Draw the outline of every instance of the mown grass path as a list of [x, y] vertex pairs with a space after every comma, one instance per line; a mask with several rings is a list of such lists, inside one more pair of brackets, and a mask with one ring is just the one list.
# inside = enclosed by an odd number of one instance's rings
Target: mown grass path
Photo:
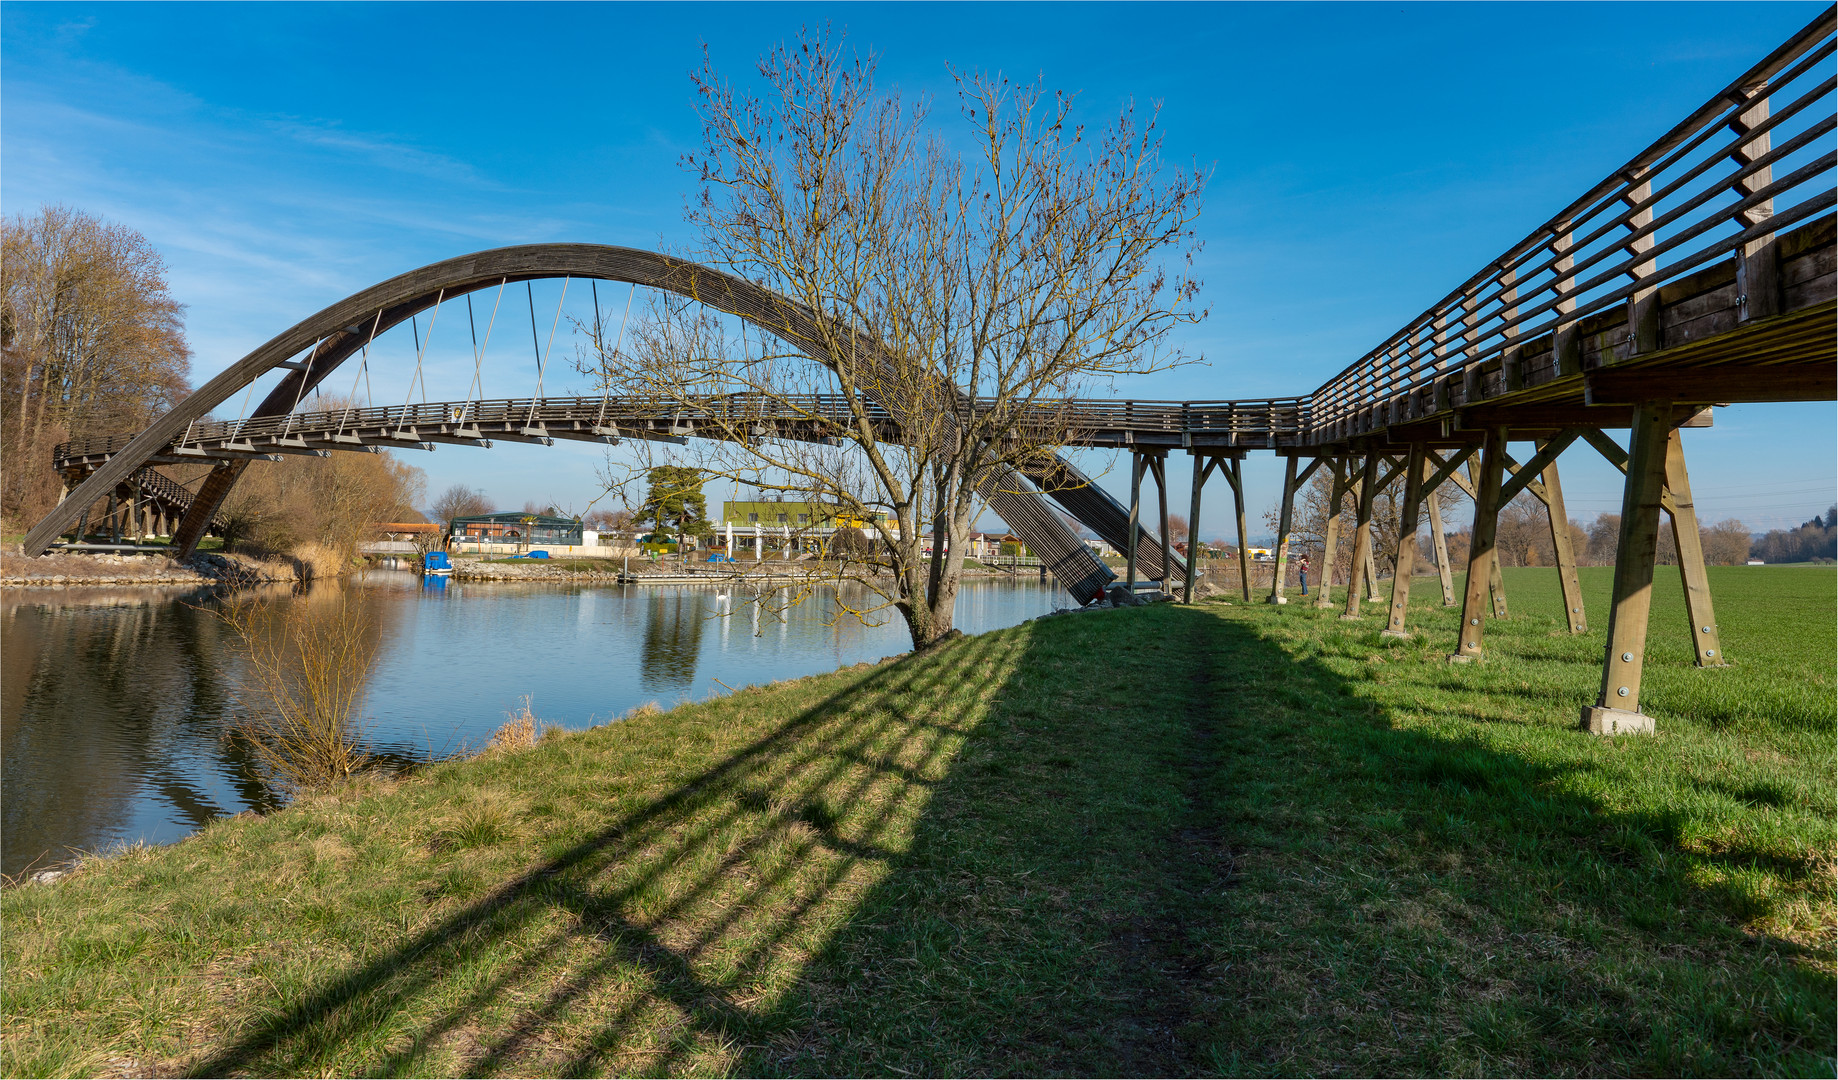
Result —
[[898, 661], [762, 688], [431, 771], [409, 783], [354, 788], [263, 819], [221, 821], [187, 843], [92, 863], [63, 883], [6, 890], [4, 1071], [10, 1075], [148, 1071], [218, 1074], [1442, 1074], [1826, 1074], [1834, 1062], [1834, 576], [1829, 570], [1732, 568], [1714, 578], [1729, 670], [1691, 670], [1680, 606], [1662, 587], [1644, 701], [1662, 726], [1655, 739], [1594, 740], [1573, 730], [1598, 674], [1607, 574], [1585, 572], [1594, 635], [1563, 633], [1549, 571], [1508, 572], [1514, 618], [1489, 626], [1487, 663], [1445, 665], [1455, 621], [1424, 588], [1416, 641], [1381, 642], [1379, 613], [1356, 625], [1308, 609], [1205, 604], [1046, 619]]

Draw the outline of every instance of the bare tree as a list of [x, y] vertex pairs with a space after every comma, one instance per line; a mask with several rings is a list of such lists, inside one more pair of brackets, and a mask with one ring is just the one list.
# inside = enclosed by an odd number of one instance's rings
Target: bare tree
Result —
[[10, 465], [0, 496], [0, 514], [15, 520], [37, 517], [48, 509], [59, 488], [48, 465], [53, 444], [78, 430], [107, 435], [138, 430], [188, 392], [189, 349], [183, 337], [182, 308], [168, 293], [163, 260], [144, 236], [132, 229], [63, 206], [46, 206], [31, 216], [19, 215], [0, 223], [0, 278], [4, 278], [4, 300], [0, 307], [0, 433]]
[[1705, 560], [1710, 565], [1740, 565], [1746, 562], [1750, 556], [1752, 541], [1749, 528], [1738, 519], [1727, 519], [1707, 528], [1700, 529]]
[[274, 786], [295, 793], [327, 787], [344, 780], [369, 763], [358, 714], [379, 652], [380, 634], [354, 594], [345, 590], [332, 590], [279, 603], [235, 597], [216, 612], [241, 643], [242, 661], [233, 677], [233, 692], [241, 713], [233, 728]]
[[429, 509], [429, 516], [444, 528], [456, 518], [483, 515], [492, 512], [492, 504], [481, 491], [459, 484], [453, 484], [434, 500]]
[[1061, 403], [1095, 382], [1162, 368], [1185, 359], [1164, 343], [1168, 330], [1203, 316], [1193, 307], [1197, 281], [1162, 264], [1192, 257], [1204, 175], [1162, 167], [1159, 132], [1127, 108], [1100, 132], [1077, 124], [1071, 98], [990, 76], [955, 74], [967, 154], [929, 128], [929, 105], [876, 91], [874, 58], [846, 56], [840, 41], [824, 32], [778, 48], [760, 60], [761, 93], [730, 85], [707, 61], [695, 77], [704, 146], [685, 160], [700, 184], [688, 213], [704, 239], [697, 257], [786, 297], [814, 324], [805, 350], [774, 336], [732, 335], [721, 319], [664, 298], [632, 341], [631, 363], [602, 350], [596, 366], [618, 388], [668, 407], [727, 402], [721, 441], [698, 451], [702, 471], [829, 507], [838, 518], [886, 521], [869, 584], [879, 598], [856, 615], [894, 607], [920, 647], [949, 633], [969, 533], [986, 496], [1022, 483], [1018, 475], [1049, 461], [1072, 423]]
[[[421, 515], [413, 507], [425, 497], [425, 474], [387, 452], [378, 454], [336, 453], [325, 459], [290, 457], [278, 462], [253, 462], [219, 511], [229, 524], [227, 541], [245, 541], [261, 552], [296, 555], [307, 544], [324, 550], [333, 565], [347, 566], [357, 546], [377, 532], [376, 525], [394, 521], [412, 521]], [[331, 409], [343, 408], [343, 403], [332, 398]]]

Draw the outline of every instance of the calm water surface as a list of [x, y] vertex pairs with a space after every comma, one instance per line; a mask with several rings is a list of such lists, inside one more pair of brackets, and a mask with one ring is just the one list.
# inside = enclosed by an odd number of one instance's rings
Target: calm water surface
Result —
[[[380, 635], [381, 648], [362, 714], [370, 748], [388, 761], [422, 760], [481, 745], [526, 695], [543, 721], [577, 729], [612, 719], [640, 703], [701, 699], [750, 684], [816, 673], [906, 650], [911, 642], [896, 615], [878, 627], [835, 616], [833, 597], [820, 595], [778, 617], [738, 593], [707, 587], [580, 587], [423, 580], [409, 573], [377, 571], [350, 585]], [[0, 590], [0, 870], [10, 875], [84, 851], [138, 841], [170, 843], [216, 816], [277, 805], [252, 766], [223, 735], [234, 709], [229, 687], [237, 663], [234, 635], [207, 610], [217, 602], [208, 590], [100, 589]], [[957, 626], [971, 633], [1013, 625], [1071, 602], [1054, 584], [999, 580], [967, 582], [958, 602]], [[321, 586], [313, 595], [274, 594], [276, 604], [312, 603], [337, 586]]]

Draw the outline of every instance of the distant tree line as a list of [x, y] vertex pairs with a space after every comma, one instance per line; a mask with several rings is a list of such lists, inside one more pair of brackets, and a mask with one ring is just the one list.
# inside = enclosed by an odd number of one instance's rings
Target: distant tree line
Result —
[[1769, 563], [1832, 561], [1838, 558], [1838, 505], [1834, 505], [1822, 516], [1817, 516], [1794, 529], [1770, 531], [1754, 543], [1752, 555]]

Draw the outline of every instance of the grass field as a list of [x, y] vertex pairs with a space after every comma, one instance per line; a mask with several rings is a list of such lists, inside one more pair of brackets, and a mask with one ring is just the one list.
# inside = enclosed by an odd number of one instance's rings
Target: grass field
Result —
[[94, 862], [59, 884], [5, 890], [4, 1070], [9, 1076], [147, 1071], [222, 1074], [1561, 1074], [1832, 1074], [1834, 1069], [1834, 573], [1826, 568], [1713, 569], [1728, 670], [1694, 670], [1676, 582], [1662, 579], [1643, 698], [1660, 734], [1601, 740], [1573, 730], [1598, 681], [1608, 570], [1583, 571], [1593, 635], [1563, 633], [1552, 571], [1507, 571], [1513, 618], [1489, 625], [1485, 664], [1446, 665], [1456, 620], [1423, 582], [1412, 642], [1380, 640], [1381, 614], [1346, 624], [1334, 612], [1211, 603], [1049, 618], [893, 662], [762, 688], [427, 771], [410, 782], [360, 785], [266, 818], [220, 821], [185, 843]]

